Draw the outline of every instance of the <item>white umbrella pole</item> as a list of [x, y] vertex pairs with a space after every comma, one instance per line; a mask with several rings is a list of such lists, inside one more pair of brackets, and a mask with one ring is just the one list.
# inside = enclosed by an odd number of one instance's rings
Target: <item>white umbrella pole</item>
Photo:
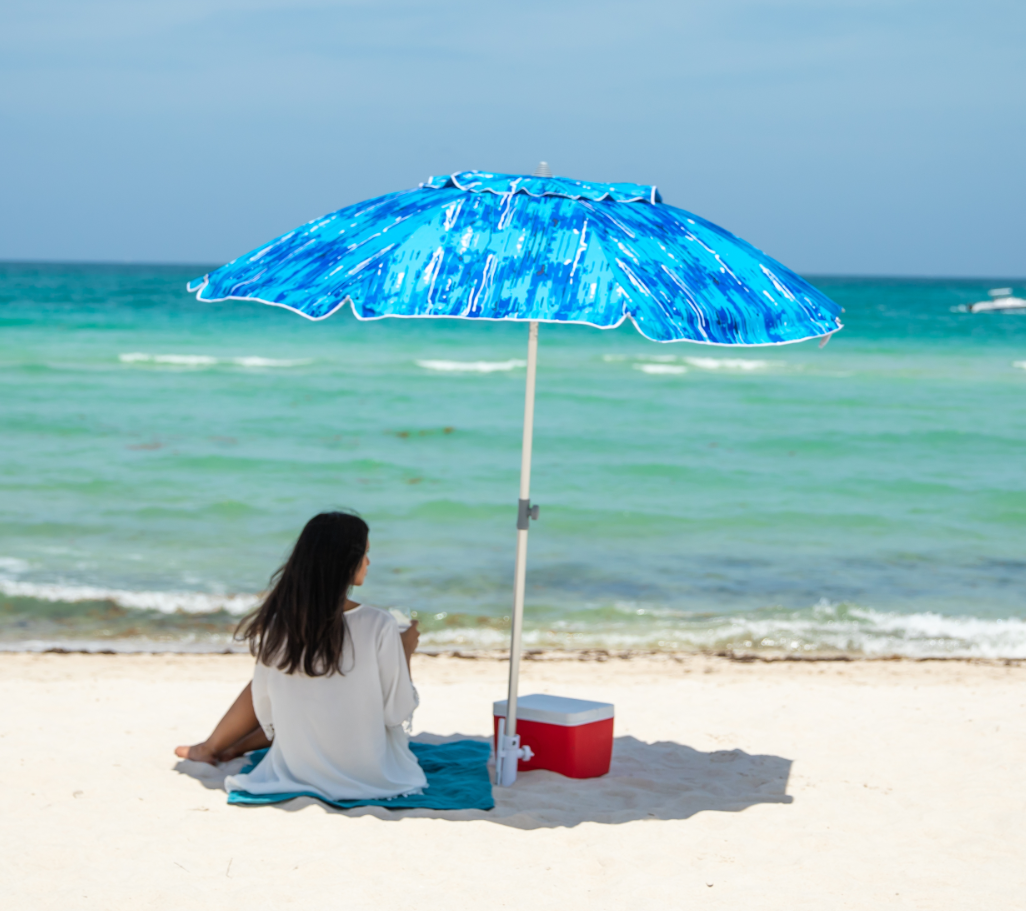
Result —
[[521, 747], [519, 737], [516, 732], [518, 686], [526, 576], [527, 550], [530, 518], [538, 518], [538, 507], [530, 505], [530, 481], [532, 450], [538, 334], [538, 321], [530, 321], [529, 335], [520, 488], [517, 525], [517, 543], [513, 610], [511, 620], [510, 669], [506, 719], [500, 719], [499, 735], [496, 754], [496, 783], [502, 786], [510, 786], [516, 780], [518, 758], [530, 760], [532, 753], [529, 747]]

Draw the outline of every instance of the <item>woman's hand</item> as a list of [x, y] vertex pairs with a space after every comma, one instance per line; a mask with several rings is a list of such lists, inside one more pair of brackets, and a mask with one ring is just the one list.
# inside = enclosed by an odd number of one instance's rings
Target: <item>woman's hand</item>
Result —
[[403, 631], [400, 635], [407, 662], [409, 664], [413, 653], [417, 648], [419, 640], [418, 620], [412, 620], [410, 627]]

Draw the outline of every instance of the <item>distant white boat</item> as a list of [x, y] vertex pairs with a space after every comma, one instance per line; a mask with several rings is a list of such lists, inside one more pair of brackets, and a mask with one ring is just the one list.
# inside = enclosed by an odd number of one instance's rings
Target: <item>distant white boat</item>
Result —
[[971, 313], [978, 313], [1026, 310], [1026, 299], [1012, 296], [1012, 288], [996, 288], [989, 291], [991, 299], [970, 304], [966, 309]]

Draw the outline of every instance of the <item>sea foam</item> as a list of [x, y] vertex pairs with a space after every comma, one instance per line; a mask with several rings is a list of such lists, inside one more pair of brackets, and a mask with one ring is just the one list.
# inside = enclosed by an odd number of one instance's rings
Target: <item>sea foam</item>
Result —
[[632, 365], [635, 369], [647, 374], [658, 375], [678, 375], [688, 372], [688, 368], [682, 365], [662, 363], [644, 363]]
[[[762, 613], [699, 617], [625, 602], [617, 605], [626, 622], [582, 623], [558, 622], [524, 630], [523, 645], [529, 648], [641, 650], [696, 652], [720, 652], [809, 656], [841, 654], [859, 657], [1026, 659], [1026, 621], [1017, 618], [985, 619], [966, 616], [945, 616], [930, 612], [902, 614], [822, 602], [809, 609], [767, 616]], [[455, 648], [489, 650], [508, 648], [508, 633], [492, 628], [450, 627], [423, 632], [420, 645], [428, 650]], [[653, 623], [629, 623], [628, 616], [653, 615]]]
[[747, 372], [767, 369], [774, 366], [774, 362], [764, 360], [736, 358], [688, 357], [684, 359], [686, 363], [698, 369]]
[[442, 372], [487, 373], [508, 371], [526, 366], [527, 361], [512, 359], [504, 361], [464, 361], [442, 360], [416, 360], [417, 366], [430, 370]]
[[246, 357], [236, 357], [230, 359], [231, 363], [246, 368], [277, 368], [303, 366], [312, 363], [312, 359], [275, 359], [256, 356], [248, 356]]
[[[1014, 617], [989, 619], [967, 616], [947, 616], [927, 611], [904, 614], [822, 601], [809, 608], [794, 611], [766, 610], [718, 615], [687, 613], [654, 603], [616, 602], [603, 620], [555, 619], [540, 622], [527, 619], [522, 642], [528, 648], [635, 650], [806, 656], [841, 655], [864, 657], [1026, 659], [1026, 620]], [[52, 602], [108, 602], [128, 610], [199, 615], [224, 612], [241, 616], [259, 605], [259, 594], [224, 594], [190, 591], [135, 591], [95, 586], [21, 581], [0, 577], [0, 594]], [[4, 638], [3, 649], [35, 650], [56, 646], [90, 650], [114, 648], [129, 651], [205, 651], [224, 648], [231, 638], [222, 632], [184, 626], [171, 633], [155, 626], [151, 637], [146, 635], [146, 619], [134, 623], [137, 635], [104, 637], [93, 642], [88, 632], [55, 640]], [[430, 617], [422, 617], [421, 647], [430, 652], [453, 649], [496, 650], [508, 648], [508, 632], [494, 623], [480, 624], [482, 618], [468, 617], [466, 623], [431, 629]], [[24, 561], [3, 557], [2, 569], [23, 572]]]
[[[783, 367], [783, 362], [744, 358], [686, 357], [678, 357], [674, 355], [649, 355], [634, 358], [633, 368], [644, 373], [655, 375], [681, 374], [687, 372], [689, 368], [707, 371], [745, 373]], [[612, 363], [625, 361], [627, 356], [617, 355], [604, 355], [602, 360]]]
[[8, 557], [0, 557], [0, 571], [2, 571], [19, 574], [26, 572], [30, 569], [30, 564], [26, 561], [18, 558]]
[[126, 364], [152, 364], [178, 367], [197, 368], [225, 365], [231, 365], [247, 368], [277, 368], [303, 366], [312, 363], [311, 359], [275, 359], [258, 356], [248, 356], [221, 358], [205, 355], [179, 354], [151, 354], [139, 352], [120, 353], [119, 362]]
[[945, 616], [931, 612], [903, 614], [821, 602], [811, 609], [777, 617], [730, 616], [718, 624], [688, 637], [697, 647], [743, 651], [767, 651], [803, 654], [833, 652], [871, 657], [937, 658], [941, 657], [1026, 658], [1026, 621], [1017, 618], [985, 619], [966, 616]]
[[70, 603], [96, 601], [108, 601], [121, 607], [138, 610], [152, 610], [168, 614], [179, 612], [199, 614], [219, 612], [223, 610], [235, 615], [243, 615], [253, 609], [259, 602], [259, 596], [252, 594], [218, 594], [184, 591], [136, 591], [81, 585], [66, 585], [55, 583], [42, 583], [0, 578], [0, 593], [10, 597], [21, 597], [53, 602]]

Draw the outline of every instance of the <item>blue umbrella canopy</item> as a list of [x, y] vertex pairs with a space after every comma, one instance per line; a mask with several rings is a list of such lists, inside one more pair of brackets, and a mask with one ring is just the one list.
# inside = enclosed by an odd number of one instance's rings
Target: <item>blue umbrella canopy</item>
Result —
[[431, 178], [417, 188], [384, 195], [337, 211], [303, 225], [189, 284], [200, 300], [248, 299], [285, 307], [317, 321], [350, 303], [358, 320], [394, 316], [577, 323], [611, 329], [630, 319], [644, 336], [661, 343], [682, 340], [732, 346], [780, 344], [829, 335], [841, 328], [841, 308], [789, 269], [726, 230], [687, 211], [664, 204], [654, 185], [591, 183], [558, 177], [508, 175], [471, 171]]

